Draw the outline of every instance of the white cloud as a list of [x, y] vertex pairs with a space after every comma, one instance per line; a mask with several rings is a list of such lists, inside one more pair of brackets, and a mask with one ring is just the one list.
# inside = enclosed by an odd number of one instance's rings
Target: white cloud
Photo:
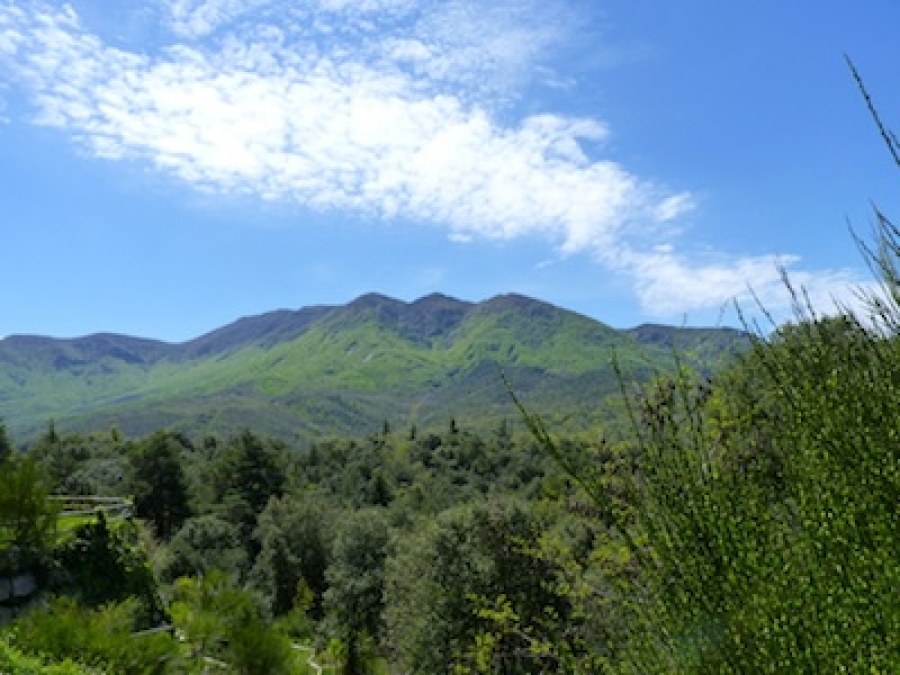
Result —
[[12, 5], [0, 5], [0, 58], [15, 55], [18, 51], [19, 46], [25, 38], [18, 28], [20, 24], [26, 20], [26, 15], [24, 11]]
[[671, 246], [664, 245], [647, 252], [636, 252], [624, 249], [610, 262], [633, 277], [639, 299], [645, 311], [653, 316], [669, 319], [682, 317], [687, 313], [715, 308], [727, 309], [737, 303], [752, 315], [760, 306], [774, 316], [783, 319], [791, 316], [792, 304], [791, 290], [785, 285], [784, 272], [788, 276], [791, 287], [807, 295], [812, 306], [818, 311], [829, 313], [835, 311], [838, 305], [855, 309], [861, 308], [856, 289], [872, 287], [853, 270], [828, 270], [810, 271], [799, 267], [800, 257], [767, 255], [730, 258], [720, 255], [707, 255], [692, 259], [676, 253]]
[[499, 0], [489, 3], [460, 0], [433, 3], [433, 10], [421, 15], [412, 32], [413, 44], [385, 44], [391, 54], [411, 59], [418, 75], [435, 82], [462, 86], [467, 96], [476, 93], [482, 98], [494, 96], [504, 98], [531, 76], [539, 76], [548, 69], [541, 62], [552, 46], [565, 40], [568, 26], [566, 14], [560, 3], [512, 2], [508, 0]]
[[[176, 41], [157, 53], [119, 50], [82, 27], [70, 7], [39, 3], [0, 5], [0, 68], [32, 99], [37, 123], [69, 132], [86, 154], [112, 160], [131, 159], [146, 162], [200, 190], [293, 202], [312, 209], [339, 210], [419, 221], [446, 228], [452, 242], [540, 236], [553, 242], [562, 256], [588, 251], [607, 267], [632, 278], [644, 309], [665, 317], [748, 297], [749, 283], [763, 300], [778, 299], [781, 286], [774, 256], [690, 260], [668, 242], [679, 233], [676, 221], [695, 206], [692, 194], [662, 189], [602, 155], [611, 131], [602, 121], [548, 113], [532, 114], [509, 124], [496, 108], [529, 77], [548, 78], [543, 58], [565, 35], [565, 22], [535, 2], [455, 0], [319, 0], [300, 4], [283, 0], [168, 0], [166, 19]], [[854, 280], [848, 272], [794, 272], [799, 282], [831, 291]], [[799, 261], [787, 256], [781, 263], [794, 266]]]
[[352, 12], [362, 14], [368, 14], [400, 10], [411, 10], [415, 5], [417, 0], [319, 0], [319, 9], [333, 12]]
[[655, 207], [655, 215], [656, 219], [662, 222], [671, 221], [688, 212], [694, 209], [694, 199], [690, 194], [682, 193], [665, 198]]
[[20, 42], [21, 36], [10, 30], [0, 31], [0, 53], [13, 54], [18, 50], [18, 42]]
[[272, 0], [170, 0], [167, 7], [170, 26], [175, 33], [183, 37], [192, 38], [202, 38], [216, 31], [221, 27], [265, 5], [271, 4]]
[[[545, 114], [528, 117], [515, 126], [498, 125], [488, 110], [462, 100], [452, 88], [422, 88], [403, 71], [361, 61], [343, 52], [298, 60], [286, 49], [257, 44], [203, 50], [200, 46], [174, 46], [157, 59], [115, 49], [80, 29], [74, 15], [46, 12], [19, 24], [19, 34], [28, 42], [16, 64], [32, 92], [40, 124], [62, 128], [76, 136], [88, 152], [104, 158], [141, 158], [205, 190], [254, 194], [267, 199], [288, 199], [320, 209], [347, 209], [445, 224], [455, 235], [505, 239], [537, 234], [555, 239], [568, 253], [591, 249], [615, 240], [615, 233], [632, 217], [654, 218], [672, 200], [610, 161], [590, 161], [582, 145], [603, 142], [609, 130], [597, 121]], [[192, 5], [206, 17], [231, 15], [249, 3], [206, 2], [203, 6], [181, 0], [174, 7]]]

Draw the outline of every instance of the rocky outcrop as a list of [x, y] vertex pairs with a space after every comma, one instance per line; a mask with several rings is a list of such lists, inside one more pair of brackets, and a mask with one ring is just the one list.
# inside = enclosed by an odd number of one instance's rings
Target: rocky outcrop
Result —
[[22, 611], [36, 600], [40, 589], [35, 574], [28, 571], [16, 575], [0, 577], [0, 628], [11, 621]]

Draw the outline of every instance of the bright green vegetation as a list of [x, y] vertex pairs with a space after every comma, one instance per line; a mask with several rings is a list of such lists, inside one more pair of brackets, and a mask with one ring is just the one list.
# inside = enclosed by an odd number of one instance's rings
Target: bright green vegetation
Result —
[[62, 428], [85, 431], [119, 425], [124, 433], [143, 435], [162, 427], [175, 427], [193, 435], [238, 433], [246, 427], [290, 441], [331, 433], [352, 434], [379, 428], [384, 419], [396, 427], [438, 427], [455, 415], [484, 430], [514, 413], [499, 374], [502, 369], [519, 392], [546, 414], [580, 429], [589, 428], [605, 415], [601, 401], [617, 392], [612, 355], [631, 368], [632, 376], [643, 379], [674, 369], [670, 344], [673, 340], [692, 362], [710, 365], [747, 345], [746, 336], [733, 330], [708, 331], [649, 327], [619, 332], [591, 319], [521, 296], [504, 296], [475, 305], [435, 295], [410, 304], [371, 294], [345, 306], [277, 312], [240, 321], [191, 342], [176, 346], [110, 334], [65, 341], [19, 336], [0, 341], [0, 397], [8, 423], [19, 438], [34, 438], [50, 418]]
[[[14, 566], [16, 558], [21, 558], [26, 562], [45, 553], [55, 543], [58, 509], [56, 505], [48, 499], [49, 486], [42, 468], [33, 457], [20, 458], [10, 454], [0, 460], [0, 483], [3, 487], [0, 497], [0, 546], [7, 550], [0, 549], [4, 555], [0, 559], [0, 572]], [[0, 430], [0, 435], [6, 437], [5, 431]]]
[[91, 671], [86, 667], [68, 660], [64, 662], [50, 663], [40, 657], [27, 656], [4, 640], [0, 640], [0, 672], [10, 675], [90, 675]]

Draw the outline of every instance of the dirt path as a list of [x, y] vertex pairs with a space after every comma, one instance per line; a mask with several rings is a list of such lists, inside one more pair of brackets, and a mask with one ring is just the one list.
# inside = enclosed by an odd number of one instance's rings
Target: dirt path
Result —
[[295, 650], [309, 651], [309, 656], [307, 660], [307, 664], [316, 671], [318, 675], [322, 675], [323, 669], [315, 660], [315, 652], [313, 647], [295, 643], [291, 645]]

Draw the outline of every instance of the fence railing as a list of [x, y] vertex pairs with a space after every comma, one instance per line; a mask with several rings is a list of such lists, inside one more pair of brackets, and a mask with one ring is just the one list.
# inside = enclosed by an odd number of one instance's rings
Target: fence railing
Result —
[[[60, 521], [70, 518], [74, 518], [95, 516], [99, 512], [103, 512], [108, 521], [114, 521], [126, 519], [133, 515], [133, 502], [129, 499], [112, 497], [90, 496], [54, 495], [47, 497], [48, 501], [59, 503], [60, 510], [57, 516], [57, 528]], [[13, 542], [18, 522], [0, 522], [0, 550]]]
[[114, 497], [86, 496], [54, 495], [47, 499], [61, 504], [60, 518], [95, 515], [99, 511], [103, 511], [108, 519], [121, 519], [129, 517], [133, 514], [133, 503], [128, 499]]

